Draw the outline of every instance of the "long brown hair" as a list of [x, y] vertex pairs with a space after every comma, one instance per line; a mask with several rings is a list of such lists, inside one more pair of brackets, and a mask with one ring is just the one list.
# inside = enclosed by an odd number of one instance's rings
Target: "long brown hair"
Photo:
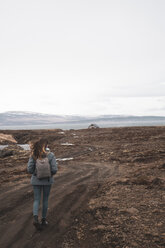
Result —
[[32, 156], [35, 160], [39, 158], [45, 157], [46, 155], [46, 150], [45, 150], [48, 144], [48, 143], [47, 139], [41, 138], [41, 139], [33, 143], [32, 148]]

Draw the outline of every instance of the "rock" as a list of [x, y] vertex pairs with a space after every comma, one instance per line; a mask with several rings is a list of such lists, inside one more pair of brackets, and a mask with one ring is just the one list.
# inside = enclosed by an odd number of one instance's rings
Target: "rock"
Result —
[[14, 144], [18, 142], [13, 138], [13, 136], [9, 134], [6, 134], [0, 133], [0, 144]]
[[155, 177], [152, 181], [152, 185], [161, 185], [162, 184], [162, 180], [161, 179], [156, 177], [156, 179]]
[[88, 129], [95, 129], [99, 128], [99, 126], [95, 124], [92, 124], [88, 126]]
[[11, 150], [7, 151], [9, 150], [3, 150], [1, 151], [0, 152], [0, 158], [4, 158], [10, 156], [14, 155], [13, 154], [13, 151]]
[[151, 181], [150, 178], [144, 175], [140, 175], [142, 176], [138, 176], [138, 177], [131, 180], [133, 184], [140, 185], [150, 185]]
[[139, 213], [139, 210], [135, 209], [137, 208], [132, 207], [130, 209], [129, 207], [126, 211], [131, 214], [135, 214], [135, 215]]

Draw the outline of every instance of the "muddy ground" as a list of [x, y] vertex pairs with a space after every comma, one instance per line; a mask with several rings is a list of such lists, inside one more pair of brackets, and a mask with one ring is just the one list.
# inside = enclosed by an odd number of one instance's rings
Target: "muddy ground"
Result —
[[[28, 248], [78, 248], [156, 248], [165, 247], [165, 127], [130, 127], [128, 128], [116, 128], [73, 130], [42, 130], [0, 131], [0, 134], [6, 134], [10, 135], [10, 146], [5, 150], [10, 152], [5, 156], [1, 156], [0, 161], [0, 171], [1, 175], [0, 180], [0, 247], [19, 248], [17, 247]], [[55, 182], [52, 188], [50, 196], [48, 214], [49, 226], [40, 232], [35, 230], [32, 224], [32, 215], [33, 193], [30, 183], [30, 175], [27, 174], [27, 163], [30, 152], [21, 149], [11, 142], [11, 136], [20, 144], [26, 144], [41, 137], [47, 137], [49, 141], [49, 147], [55, 154], [58, 161], [58, 172], [55, 176]], [[1, 140], [1, 144], [8, 144], [6, 140]], [[70, 158], [70, 160], [60, 160], [63, 159]]]

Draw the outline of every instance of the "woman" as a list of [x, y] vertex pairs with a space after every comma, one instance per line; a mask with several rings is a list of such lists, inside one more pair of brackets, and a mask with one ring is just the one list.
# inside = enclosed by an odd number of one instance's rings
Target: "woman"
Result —
[[[56, 159], [53, 153], [49, 152], [48, 145], [48, 141], [45, 139], [40, 139], [40, 140], [34, 143], [32, 147], [32, 153], [30, 158], [29, 159], [27, 169], [30, 174], [32, 174], [31, 181], [31, 183], [33, 187], [34, 193], [33, 214], [33, 218], [34, 218], [33, 222], [34, 226], [38, 229], [41, 229], [41, 227], [48, 224], [46, 218], [48, 206], [48, 200], [51, 187], [52, 183], [54, 182], [53, 175], [56, 174], [57, 170], [57, 166]], [[50, 177], [43, 178], [39, 179], [37, 174], [39, 170], [37, 170], [38, 166], [38, 161], [46, 161], [47, 157], [47, 161], [50, 172]], [[39, 223], [38, 217], [38, 213], [40, 202], [41, 196], [41, 192], [43, 192], [42, 216], [41, 223]]]

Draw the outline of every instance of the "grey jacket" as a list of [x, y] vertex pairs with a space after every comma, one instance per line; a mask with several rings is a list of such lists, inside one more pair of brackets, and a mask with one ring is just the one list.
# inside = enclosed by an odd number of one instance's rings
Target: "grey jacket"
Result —
[[31, 158], [30, 156], [27, 167], [27, 171], [31, 174], [32, 174], [31, 180], [31, 184], [34, 185], [49, 185], [53, 183], [54, 181], [53, 175], [56, 174], [57, 170], [58, 170], [56, 160], [54, 153], [50, 152], [49, 152], [47, 156], [48, 156], [49, 161], [51, 168], [51, 173], [52, 175], [50, 179], [38, 179], [36, 175], [35, 174], [35, 161], [32, 156]]

